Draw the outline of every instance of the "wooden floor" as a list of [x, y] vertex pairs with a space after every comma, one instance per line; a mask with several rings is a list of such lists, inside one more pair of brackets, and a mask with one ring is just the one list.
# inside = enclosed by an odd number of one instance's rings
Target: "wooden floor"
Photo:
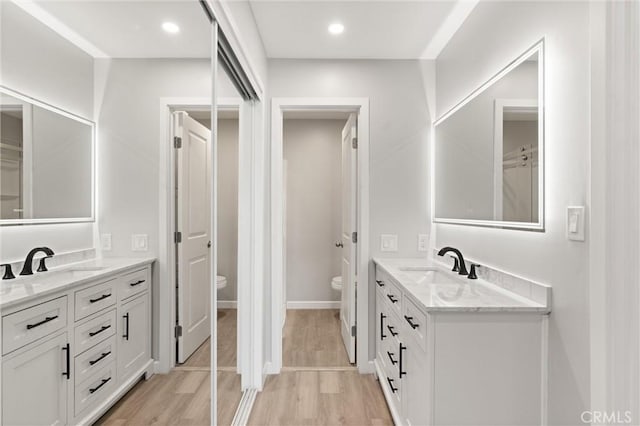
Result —
[[[218, 320], [217, 327], [218, 333], [217, 344], [218, 368], [223, 368], [227, 369], [237, 366], [237, 309], [218, 309]], [[196, 350], [182, 366], [190, 368], [195, 367], [209, 367], [211, 354], [210, 349], [210, 340], [208, 339], [201, 347]]]
[[287, 310], [285, 325], [283, 333], [283, 366], [288, 367], [347, 367], [351, 365], [341, 337], [339, 311], [335, 309], [311, 309], [309, 310]]

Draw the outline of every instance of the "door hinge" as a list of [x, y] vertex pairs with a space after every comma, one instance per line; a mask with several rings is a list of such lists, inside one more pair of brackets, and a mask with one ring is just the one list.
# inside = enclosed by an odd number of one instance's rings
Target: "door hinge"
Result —
[[357, 149], [358, 147], [358, 138], [356, 137], [355, 136], [352, 140], [352, 147], [353, 149]]
[[357, 326], [355, 325], [354, 324], [351, 328], [351, 336], [354, 337], [356, 336]]
[[357, 232], [352, 232], [352, 237], [351, 235], [352, 243], [357, 243]]
[[177, 136], [175, 136], [174, 139], [174, 148], [178, 149], [182, 148], [182, 138]]
[[174, 235], [174, 242], [177, 244], [182, 242], [182, 236], [181, 232], [175, 232]]
[[175, 337], [177, 338], [182, 337], [182, 326], [180, 325], [176, 325], [174, 331]]

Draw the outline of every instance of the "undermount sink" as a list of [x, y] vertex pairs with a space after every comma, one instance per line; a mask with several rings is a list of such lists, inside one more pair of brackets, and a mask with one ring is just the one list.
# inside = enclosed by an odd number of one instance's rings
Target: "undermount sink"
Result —
[[417, 283], [420, 284], [459, 284], [460, 280], [455, 278], [436, 267], [419, 266], [417, 267], [404, 267], [398, 268]]
[[77, 266], [79, 267], [74, 267], [69, 269], [69, 271], [74, 272], [92, 272], [101, 271], [107, 268], [105, 267], [107, 266]]

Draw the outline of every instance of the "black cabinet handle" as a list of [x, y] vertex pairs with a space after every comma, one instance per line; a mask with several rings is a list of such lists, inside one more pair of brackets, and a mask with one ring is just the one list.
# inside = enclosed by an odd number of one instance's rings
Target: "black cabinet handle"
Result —
[[125, 340], [129, 340], [129, 313], [126, 313], [123, 317], [125, 320], [125, 331], [123, 337]]
[[384, 333], [384, 320], [387, 316], [382, 313], [380, 313], [380, 339], [383, 340], [387, 337]]
[[106, 379], [102, 379], [101, 383], [97, 386], [94, 388], [89, 389], [90, 394], [92, 394], [98, 390], [108, 382], [111, 380], [111, 377], [110, 377]]
[[410, 317], [405, 315], [404, 317], [405, 319], [413, 329], [415, 329], [419, 327], [419, 324], [417, 324], [413, 323], [413, 317]]
[[388, 356], [392, 364], [393, 365], [395, 365], [399, 362], [393, 358], [393, 356], [394, 354], [388, 351], [387, 352]]
[[133, 287], [134, 287], [141, 284], [145, 282], [144, 278], [143, 280], [139, 280], [133, 283], [130, 283], [130, 286]]
[[395, 304], [396, 302], [397, 304], [398, 299], [396, 299], [393, 295], [389, 294], [387, 294], [387, 296], [391, 302]]
[[102, 353], [101, 356], [94, 360], [89, 361], [89, 364], [92, 366], [97, 363], [99, 362], [106, 357], [111, 354], [111, 351], [107, 351], [109, 352]]
[[396, 332], [394, 332], [394, 327], [389, 325], [387, 325], [387, 329], [388, 329], [392, 336], [394, 336], [394, 337], [398, 335], [398, 333]]
[[47, 317], [43, 320], [34, 324], [27, 324], [26, 328], [29, 330], [42, 325], [49, 322], [54, 320], [58, 318], [58, 315], [50, 317]]
[[378, 287], [383, 287], [385, 286], [384, 281], [380, 280], [376, 280], [376, 283], [380, 286]]
[[408, 348], [401, 343], [399, 345], [399, 378], [402, 378], [402, 376], [407, 374], [403, 369], [403, 351], [407, 349]]
[[61, 374], [64, 376], [66, 376], [67, 380], [70, 380], [71, 375], [70, 374], [70, 345], [68, 342], [63, 348], [62, 346], [62, 350], [65, 351], [66, 357], [66, 363], [65, 361], [66, 367], [66, 371]]
[[105, 325], [107, 326], [102, 326], [101, 329], [98, 330], [94, 332], [89, 332], [89, 336], [92, 337], [99, 334], [103, 332], [111, 327], [110, 325]]
[[107, 294], [105, 294], [95, 299], [90, 299], [89, 302], [91, 303], [95, 303], [99, 301], [107, 298], [111, 296], [111, 293]]
[[387, 377], [387, 380], [392, 392], [395, 393], [398, 391], [398, 388], [396, 388], [393, 386], [393, 382], [394, 380]]

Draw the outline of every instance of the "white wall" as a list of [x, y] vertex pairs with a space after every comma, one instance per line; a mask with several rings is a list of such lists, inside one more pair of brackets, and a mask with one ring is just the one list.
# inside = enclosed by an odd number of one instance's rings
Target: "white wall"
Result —
[[341, 250], [335, 247], [335, 241], [341, 241], [342, 196], [341, 191], [341, 154], [342, 130], [347, 120], [301, 119], [285, 119], [283, 129], [283, 153], [286, 166], [286, 265], [287, 301], [338, 301], [340, 294], [330, 287], [331, 278], [341, 274]]
[[[370, 232], [372, 257], [380, 255], [380, 233], [398, 233], [399, 249], [398, 253], [383, 253], [390, 257], [416, 257], [425, 255], [417, 251], [417, 234], [430, 232], [429, 220], [430, 216], [428, 162], [428, 143], [431, 121], [426, 92], [432, 89], [429, 74], [430, 63], [414, 61], [335, 60], [269, 60], [268, 88], [270, 97], [367, 97], [370, 101]], [[270, 354], [270, 323], [265, 334], [265, 351]], [[370, 324], [374, 321], [374, 298], [370, 297]], [[370, 339], [369, 357], [373, 359], [374, 349], [373, 334]], [[374, 294], [372, 280], [369, 284], [370, 294]], [[266, 307], [266, 318], [270, 318], [270, 309]], [[264, 294], [266, 300], [271, 294]], [[271, 258], [267, 255], [267, 265]]]
[[[93, 119], [93, 59], [88, 55], [27, 14], [10, 2], [4, 1], [0, 3], [1, 10], [0, 41], [0, 84], [27, 95], [89, 119]], [[51, 247], [57, 253], [84, 249], [93, 247], [93, 223], [88, 223], [74, 224], [17, 226], [0, 227], [0, 262], [23, 260], [28, 251], [34, 247], [44, 245]]]
[[460, 248], [465, 255], [480, 263], [494, 266], [553, 286], [553, 311], [550, 317], [549, 340], [549, 424], [581, 424], [580, 415], [589, 405], [589, 278], [588, 274], [589, 232], [585, 243], [567, 241], [565, 235], [565, 218], [567, 205], [586, 205], [588, 189], [590, 112], [589, 4], [585, 2], [480, 2], [437, 59], [437, 111], [439, 116], [545, 35], [546, 88], [545, 119], [546, 169], [546, 232], [532, 232], [446, 225], [435, 225], [437, 247], [451, 245]]

